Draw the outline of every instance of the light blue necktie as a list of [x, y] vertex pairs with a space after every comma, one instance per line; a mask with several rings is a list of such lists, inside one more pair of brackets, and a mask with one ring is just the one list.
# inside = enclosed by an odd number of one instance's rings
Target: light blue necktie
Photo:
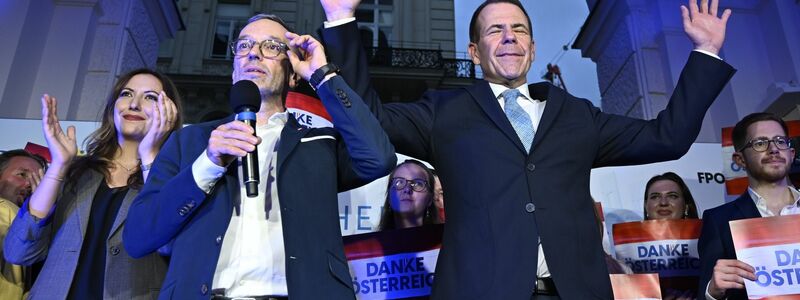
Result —
[[518, 104], [516, 100], [520, 96], [520, 92], [516, 89], [509, 89], [500, 94], [504, 99], [505, 104], [504, 109], [506, 115], [521, 141], [527, 153], [529, 152], [531, 147], [535, 132], [531, 119], [528, 113], [524, 111], [522, 107]]

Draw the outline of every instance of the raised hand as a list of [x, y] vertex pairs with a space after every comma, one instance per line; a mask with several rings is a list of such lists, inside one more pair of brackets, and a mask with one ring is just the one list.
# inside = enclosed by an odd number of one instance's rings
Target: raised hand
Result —
[[347, 18], [354, 17], [355, 11], [361, 0], [320, 0], [321, 5], [322, 5], [326, 15], [327, 21], [335, 21], [341, 19]]
[[741, 261], [734, 259], [721, 259], [716, 262], [711, 279], [709, 283], [708, 291], [711, 296], [717, 299], [721, 299], [724, 295], [726, 290], [731, 289], [744, 289], [744, 279], [752, 280], [756, 280], [755, 273], [754, 275], [755, 269], [751, 266]]
[[254, 151], [256, 146], [261, 142], [260, 138], [254, 135], [254, 129], [241, 121], [235, 120], [228, 123], [223, 124], [217, 127], [210, 135], [208, 147], [206, 153], [208, 158], [214, 163], [219, 166], [225, 167], [231, 163], [236, 157], [243, 157], [249, 152]]
[[294, 71], [304, 79], [308, 81], [314, 71], [328, 63], [324, 52], [324, 48], [321, 43], [309, 35], [304, 35], [300, 36], [294, 33], [288, 32], [285, 35], [289, 42], [289, 46], [299, 49], [303, 54], [303, 61], [294, 52], [290, 51], [287, 52]]
[[699, 7], [696, 0], [690, 0], [688, 9], [684, 4], [681, 7], [684, 29], [696, 49], [707, 51], [717, 55], [723, 44], [725, 37], [726, 25], [731, 13], [731, 9], [725, 9], [721, 17], [717, 17], [718, 13], [718, 0], [712, 0], [709, 6], [709, 0], [701, 0]]
[[150, 125], [146, 134], [140, 142], [138, 149], [138, 153], [142, 164], [147, 165], [153, 162], [161, 146], [168, 136], [171, 130], [175, 127], [177, 118], [177, 109], [173, 101], [162, 91], [159, 95], [156, 105], [153, 105], [153, 110], [150, 117]]
[[68, 166], [77, 155], [77, 146], [76, 135], [74, 126], [69, 126], [65, 134], [60, 125], [57, 115], [57, 105], [56, 98], [52, 97], [45, 93], [41, 98], [42, 110], [42, 125], [44, 134], [51, 156], [52, 163], [51, 168], [60, 169]]

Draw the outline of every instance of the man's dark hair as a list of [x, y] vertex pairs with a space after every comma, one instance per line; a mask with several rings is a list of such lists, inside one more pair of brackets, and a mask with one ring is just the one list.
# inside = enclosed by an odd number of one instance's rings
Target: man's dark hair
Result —
[[741, 119], [735, 126], [732, 133], [732, 137], [735, 151], [741, 152], [747, 143], [747, 130], [754, 123], [762, 121], [773, 121], [780, 124], [785, 134], [788, 135], [788, 128], [785, 122], [780, 118], [774, 114], [765, 112], [756, 112], [748, 115]]
[[[246, 24], [247, 25], [260, 20], [269, 20], [277, 23], [283, 27], [289, 32], [295, 32], [292, 28], [285, 23], [281, 18], [276, 15], [272, 14], [259, 13], [249, 18]], [[288, 92], [292, 90], [288, 85], [290, 78], [294, 72], [290, 61], [287, 56], [287, 58], [281, 62], [281, 65], [284, 70], [286, 70], [284, 79], [287, 85], [282, 94], [282, 104], [285, 109]], [[296, 55], [302, 59], [302, 53], [295, 48], [291, 48], [287, 51], [293, 51]], [[301, 84], [299, 81], [297, 85]], [[238, 35], [241, 33], [237, 33], [237, 37]]]
[[487, 0], [480, 5], [475, 11], [472, 16], [469, 27], [469, 32], [470, 42], [477, 43], [479, 39], [480, 34], [477, 22], [478, 17], [481, 11], [487, 6], [491, 4], [504, 3], [508, 3], [517, 6], [523, 13], [525, 15], [528, 22], [528, 30], [530, 30], [532, 35], [532, 27], [530, 18], [520, 1], [516, 0]]
[[282, 26], [290, 32], [294, 32], [294, 30], [285, 23], [281, 18], [276, 15], [272, 14], [271, 14], [260, 13], [253, 16], [248, 19], [247, 24], [249, 24], [259, 20], [265, 19], [273, 21], [277, 23]]
[[16, 150], [11, 150], [0, 153], [0, 174], [4, 171], [11, 159], [15, 157], [26, 157], [34, 160], [44, 169], [48, 166], [45, 159], [39, 155], [31, 153], [25, 150], [21, 149], [14, 149]]

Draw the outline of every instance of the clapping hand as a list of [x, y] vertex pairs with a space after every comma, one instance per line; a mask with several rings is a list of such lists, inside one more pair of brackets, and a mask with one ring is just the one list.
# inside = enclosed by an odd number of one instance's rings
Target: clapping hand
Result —
[[156, 105], [153, 105], [153, 110], [150, 116], [150, 122], [148, 130], [146, 134], [141, 141], [138, 147], [139, 156], [142, 164], [147, 165], [153, 162], [161, 146], [168, 136], [171, 131], [175, 127], [178, 113], [174, 103], [162, 90], [159, 94]]
[[51, 168], [61, 169], [69, 165], [76, 156], [77, 152], [76, 132], [74, 126], [69, 126], [65, 133], [60, 125], [57, 113], [57, 105], [56, 98], [52, 97], [48, 94], [44, 94], [41, 99], [42, 107], [42, 125], [44, 134], [51, 156], [52, 163]]

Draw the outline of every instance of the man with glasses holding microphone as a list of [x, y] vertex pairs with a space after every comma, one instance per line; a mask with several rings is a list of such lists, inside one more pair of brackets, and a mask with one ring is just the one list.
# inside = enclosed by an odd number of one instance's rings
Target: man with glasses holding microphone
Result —
[[733, 161], [747, 173], [749, 185], [747, 191], [736, 200], [706, 211], [703, 215], [703, 228], [698, 243], [701, 265], [700, 285], [698, 289], [698, 299], [748, 299], [744, 286], [744, 280], [756, 280], [754, 267], [736, 259], [729, 221], [743, 219], [795, 214], [800, 213], [800, 192], [791, 185], [788, 177], [795, 155], [785, 122], [771, 113], [754, 113], [746, 116], [736, 124], [732, 133], [734, 146]]
[[[225, 119], [189, 126], [173, 134], [166, 142], [154, 164], [144, 188], [130, 208], [124, 233], [125, 246], [131, 256], [141, 257], [168, 243], [172, 247], [169, 270], [161, 289], [160, 299], [294, 299], [354, 299], [353, 286], [343, 248], [339, 223], [337, 193], [363, 185], [388, 173], [396, 162], [394, 149], [378, 123], [361, 99], [335, 74], [338, 68], [327, 62], [322, 45], [311, 37], [294, 35], [275, 15], [258, 15], [251, 18], [231, 46], [234, 54], [231, 97], [234, 104], [240, 98], [253, 99], [253, 106], [261, 102], [257, 112], [245, 111]], [[300, 126], [295, 118], [284, 109], [287, 90], [297, 85], [298, 75], [308, 80], [316, 89], [336, 128], [308, 128]], [[253, 159], [258, 171], [241, 170], [236, 161], [251, 163], [249, 156], [256, 153], [258, 158]], [[260, 175], [254, 188], [248, 174]], [[255, 128], [240, 120], [242, 116], [251, 121]]]

